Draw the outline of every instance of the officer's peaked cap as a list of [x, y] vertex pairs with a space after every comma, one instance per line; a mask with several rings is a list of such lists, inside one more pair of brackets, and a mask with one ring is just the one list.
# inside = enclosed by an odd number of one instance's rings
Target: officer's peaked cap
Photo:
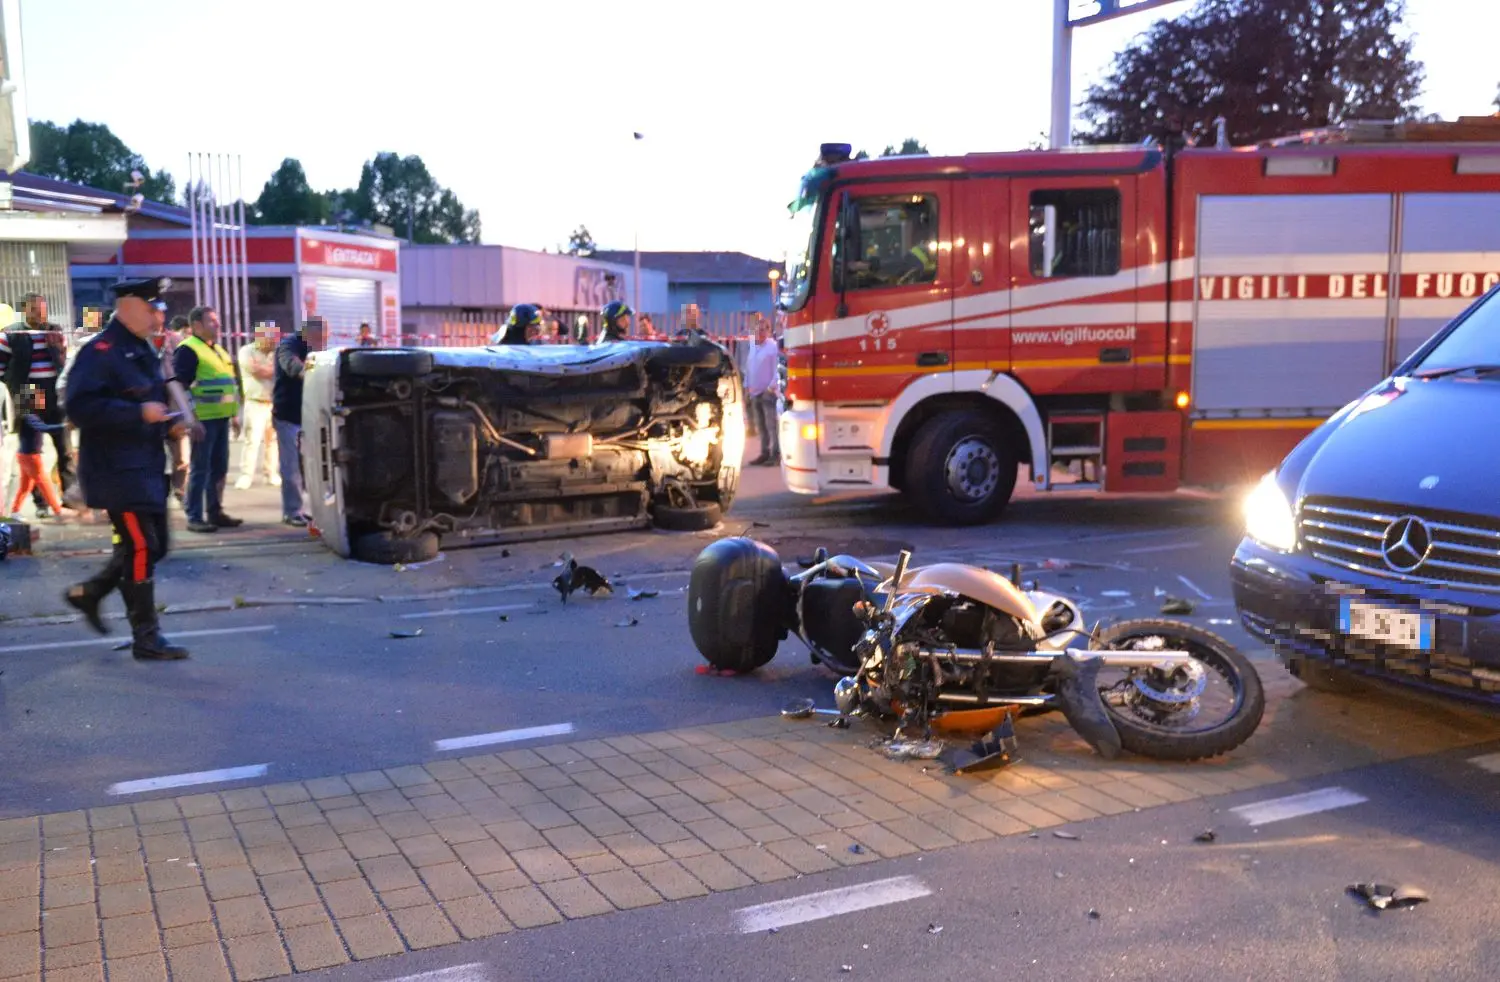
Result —
[[161, 296], [171, 285], [171, 280], [167, 278], [149, 277], [150, 278], [123, 279], [113, 284], [111, 289], [116, 297], [138, 297], [149, 302], [155, 302], [160, 300]]

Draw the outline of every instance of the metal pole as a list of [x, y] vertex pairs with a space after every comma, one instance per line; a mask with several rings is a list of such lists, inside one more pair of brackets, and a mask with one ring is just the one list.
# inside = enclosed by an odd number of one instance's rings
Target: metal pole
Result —
[[1071, 49], [1072, 31], [1067, 21], [1070, 0], [1054, 0], [1053, 28], [1052, 93], [1050, 136], [1050, 146], [1055, 149], [1069, 146], [1071, 142]]
[[234, 332], [235, 312], [234, 296], [232, 287], [233, 271], [233, 257], [231, 243], [232, 230], [228, 214], [229, 204], [225, 197], [230, 193], [225, 174], [225, 155], [219, 153], [216, 157], [216, 169], [221, 192], [216, 201], [218, 211], [217, 218], [220, 229], [220, 246], [223, 265], [221, 270], [224, 304], [224, 308], [221, 312], [221, 323], [227, 326], [230, 334]]
[[204, 201], [204, 220], [207, 231], [208, 268], [206, 272], [207, 278], [207, 305], [217, 308], [219, 304], [218, 275], [217, 228], [214, 219], [214, 202], [217, 192], [213, 178], [212, 155], [204, 153], [202, 161], [208, 192]]
[[199, 231], [197, 217], [197, 198], [194, 180], [193, 153], [188, 153], [188, 177], [187, 188], [191, 230], [190, 234], [193, 268], [194, 294], [194, 306], [201, 304], [201, 269]]
[[250, 343], [251, 339], [249, 331], [250, 322], [248, 300], [248, 262], [246, 216], [242, 174], [242, 155], [236, 155], [236, 182], [238, 189], [240, 281], [240, 305], [244, 334], [242, 343]]
[[[635, 156], [636, 169], [635, 194], [634, 210], [635, 216], [633, 292], [633, 309], [637, 318], [641, 315], [641, 266], [639, 240], [641, 186], [641, 156], [638, 152]], [[640, 133], [633, 133], [634, 140], [638, 144], [644, 139]]]

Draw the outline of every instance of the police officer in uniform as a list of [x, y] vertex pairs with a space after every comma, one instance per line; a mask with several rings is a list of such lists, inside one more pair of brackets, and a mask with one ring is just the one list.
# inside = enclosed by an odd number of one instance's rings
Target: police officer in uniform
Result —
[[602, 330], [596, 343], [603, 343], [626, 340], [629, 333], [633, 311], [624, 301], [614, 300], [605, 305], [601, 312]]
[[[106, 511], [114, 531], [114, 553], [109, 563], [96, 577], [71, 587], [64, 597], [98, 633], [107, 633], [100, 616], [100, 604], [116, 586], [124, 599], [133, 635], [132, 655], [138, 660], [176, 660], [188, 657], [188, 651], [164, 638], [159, 631], [153, 573], [168, 549], [166, 438], [178, 438], [196, 425], [179, 385], [164, 376], [162, 365], [150, 338], [162, 330], [166, 305], [159, 296], [170, 281], [153, 278], [121, 281], [114, 285], [115, 311], [107, 326], [78, 352], [69, 378], [66, 413], [80, 435], [78, 471], [88, 506]], [[169, 400], [183, 411], [170, 413]]]

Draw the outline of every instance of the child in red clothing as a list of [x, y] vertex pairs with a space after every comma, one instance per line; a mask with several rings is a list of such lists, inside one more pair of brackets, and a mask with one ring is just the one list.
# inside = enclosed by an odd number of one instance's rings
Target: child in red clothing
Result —
[[22, 390], [17, 411], [19, 418], [17, 428], [19, 443], [17, 457], [20, 473], [20, 486], [10, 513], [18, 517], [22, 505], [34, 488], [39, 488], [52, 511], [61, 518], [74, 513], [64, 508], [44, 469], [42, 453], [43, 434], [64, 429], [64, 424], [46, 424], [37, 414], [43, 407], [44, 395], [31, 386]]

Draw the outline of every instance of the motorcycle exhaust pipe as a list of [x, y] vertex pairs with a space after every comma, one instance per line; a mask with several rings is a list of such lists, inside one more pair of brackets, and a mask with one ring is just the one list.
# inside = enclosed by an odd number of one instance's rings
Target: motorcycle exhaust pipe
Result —
[[988, 653], [980, 649], [957, 648], [943, 650], [919, 648], [918, 657], [925, 660], [936, 658], [939, 662], [946, 661], [964, 665], [981, 663], [1046, 665], [1063, 656], [1070, 656], [1080, 661], [1099, 660], [1104, 667], [1169, 669], [1192, 662], [1192, 655], [1185, 651], [1112, 651], [1092, 649], [1071, 649], [1050, 653]]
[[[1028, 706], [1045, 706], [1054, 704], [1054, 697], [1045, 695], [1009, 696], [987, 696], [982, 705], [989, 706], [1019, 705]], [[939, 691], [937, 701], [973, 705], [980, 705], [981, 701], [980, 697], [970, 694], [943, 692]]]

